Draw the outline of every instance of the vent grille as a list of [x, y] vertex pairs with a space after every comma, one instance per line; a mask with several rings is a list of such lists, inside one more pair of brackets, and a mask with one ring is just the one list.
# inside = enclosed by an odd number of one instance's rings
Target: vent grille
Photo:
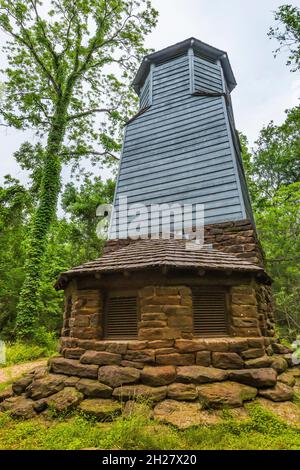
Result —
[[105, 337], [109, 339], [132, 338], [137, 338], [138, 334], [138, 325], [137, 302], [136, 297], [110, 297], [107, 301], [105, 329]]
[[197, 289], [193, 289], [192, 295], [193, 297], [193, 308], [194, 330], [194, 334], [198, 336], [220, 336], [228, 334], [227, 313], [226, 298], [226, 291], [224, 290], [217, 289], [209, 291]]

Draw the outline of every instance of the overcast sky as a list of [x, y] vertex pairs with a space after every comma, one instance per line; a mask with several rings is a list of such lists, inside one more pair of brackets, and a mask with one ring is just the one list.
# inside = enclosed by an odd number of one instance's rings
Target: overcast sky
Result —
[[[286, 109], [299, 103], [300, 78], [299, 74], [291, 73], [286, 65], [287, 54], [283, 53], [275, 59], [272, 52], [277, 46], [277, 42], [267, 37], [268, 28], [275, 22], [273, 13], [282, 3], [291, 3], [300, 7], [300, 0], [279, 1], [274, 0], [151, 0], [160, 13], [158, 26], [147, 39], [146, 45], [157, 50], [193, 36], [216, 47], [227, 51], [237, 82], [237, 87], [232, 93], [233, 104], [237, 128], [247, 136], [251, 144], [255, 141], [261, 128], [273, 119], [279, 125], [284, 119]], [[2, 176], [8, 173], [24, 181], [26, 176], [18, 167], [13, 158], [13, 153], [24, 140], [33, 139], [29, 133], [25, 134], [16, 130], [0, 128], [1, 149], [0, 160], [0, 181]]]

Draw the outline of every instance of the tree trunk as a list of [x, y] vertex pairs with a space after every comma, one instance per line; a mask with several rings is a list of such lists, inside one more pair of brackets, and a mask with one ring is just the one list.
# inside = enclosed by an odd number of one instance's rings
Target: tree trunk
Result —
[[33, 336], [41, 305], [39, 297], [40, 285], [40, 281], [44, 254], [47, 247], [47, 238], [51, 224], [55, 216], [60, 187], [61, 167], [61, 163], [59, 155], [64, 137], [66, 128], [66, 117], [69, 100], [65, 99], [61, 99], [57, 104], [53, 119], [52, 124], [48, 137], [40, 192], [39, 205], [33, 217], [32, 224], [29, 236], [29, 243], [26, 262], [24, 267], [25, 273], [25, 279], [20, 294], [17, 310], [16, 331], [18, 337], [29, 338]]

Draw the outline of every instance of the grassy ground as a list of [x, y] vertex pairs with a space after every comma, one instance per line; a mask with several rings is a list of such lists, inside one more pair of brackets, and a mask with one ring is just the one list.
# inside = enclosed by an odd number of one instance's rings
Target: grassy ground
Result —
[[35, 342], [24, 342], [18, 341], [14, 343], [6, 343], [6, 360], [5, 364], [0, 364], [0, 370], [9, 366], [15, 365], [37, 360], [37, 359], [49, 357], [57, 353], [58, 343], [57, 339], [49, 333], [43, 333], [43, 340], [39, 344]]
[[142, 414], [138, 414], [128, 417], [120, 417], [112, 423], [98, 423], [77, 414], [54, 419], [42, 417], [27, 421], [19, 421], [13, 420], [5, 414], [0, 415], [0, 449], [42, 449], [57, 450], [66, 449], [71, 450], [88, 448], [136, 450], [140, 449], [151, 450], [172, 450], [177, 449], [208, 450], [231, 449], [235, 450], [246, 449], [287, 449], [300, 450], [300, 435], [299, 428], [294, 428], [282, 422], [271, 413], [256, 405], [249, 405], [250, 415], [248, 419], [239, 422], [232, 418], [229, 412], [224, 413], [224, 422], [218, 425], [202, 426], [197, 426], [181, 432], [170, 426], [161, 424], [148, 418]]

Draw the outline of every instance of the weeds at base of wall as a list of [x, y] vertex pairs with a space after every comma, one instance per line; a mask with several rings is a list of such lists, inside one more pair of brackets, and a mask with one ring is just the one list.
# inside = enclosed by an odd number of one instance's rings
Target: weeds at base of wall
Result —
[[230, 410], [223, 410], [223, 423], [207, 426], [195, 426], [186, 430], [179, 430], [172, 426], [165, 425], [149, 418], [146, 413], [140, 411], [126, 416], [121, 416], [110, 423], [101, 423], [74, 412], [66, 416], [62, 415], [53, 419], [49, 416], [36, 418], [28, 421], [21, 421], [13, 420], [6, 414], [0, 414], [0, 449], [62, 449], [73, 450], [86, 448], [135, 450], [144, 449], [166, 450], [179, 449], [204, 450], [231, 449], [235, 450], [244, 449], [300, 449], [300, 437], [299, 428], [289, 426], [270, 412], [258, 405], [254, 404], [248, 406], [249, 418], [239, 421], [233, 418]]

